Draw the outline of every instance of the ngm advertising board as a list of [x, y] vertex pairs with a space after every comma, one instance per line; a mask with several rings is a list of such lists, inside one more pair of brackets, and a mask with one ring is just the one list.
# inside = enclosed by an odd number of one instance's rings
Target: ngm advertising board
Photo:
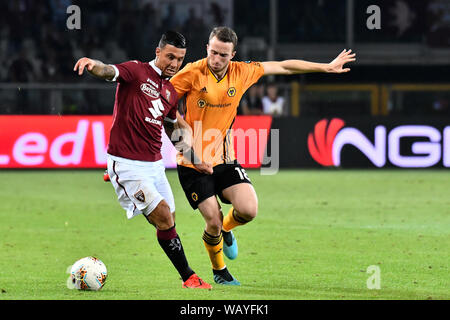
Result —
[[[332, 117], [321, 119], [277, 118], [272, 122], [272, 130], [279, 130], [280, 152], [280, 167], [306, 167], [311, 168], [330, 167], [353, 168], [446, 168], [450, 167], [450, 118], [430, 118], [426, 119], [400, 118], [391, 117], [387, 118], [345, 118]], [[270, 140], [268, 145], [273, 146]]]

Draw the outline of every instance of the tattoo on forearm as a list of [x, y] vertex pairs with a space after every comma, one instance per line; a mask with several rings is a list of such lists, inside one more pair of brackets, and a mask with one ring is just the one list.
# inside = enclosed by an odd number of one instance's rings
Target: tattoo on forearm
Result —
[[103, 78], [108, 79], [113, 79], [115, 75], [115, 71], [114, 68], [108, 65], [105, 65], [103, 69]]
[[89, 72], [96, 76], [103, 79], [107, 79], [109, 80], [113, 79], [115, 75], [115, 71], [113, 67], [109, 65], [106, 65], [102, 62], [98, 60], [94, 60], [96, 61], [96, 66]]

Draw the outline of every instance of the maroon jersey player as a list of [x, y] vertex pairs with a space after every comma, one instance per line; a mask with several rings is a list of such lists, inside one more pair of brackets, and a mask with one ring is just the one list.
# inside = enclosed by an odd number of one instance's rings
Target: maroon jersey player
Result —
[[164, 121], [177, 122], [176, 112], [177, 108], [177, 94], [170, 82], [164, 77], [159, 68], [155, 65], [155, 61], [147, 62], [142, 62], [134, 60], [111, 66], [115, 69], [115, 75], [112, 81], [118, 81], [113, 116], [113, 122], [110, 135], [110, 142], [107, 150], [109, 154], [129, 159], [154, 162], [162, 159], [161, 153], [162, 139], [161, 141], [162, 128]]
[[[175, 229], [175, 206], [172, 191], [165, 175], [161, 152], [161, 137], [163, 125], [170, 138], [173, 130], [184, 127], [184, 121], [177, 114], [177, 94], [168, 79], [178, 71], [186, 55], [186, 40], [179, 32], [169, 31], [163, 34], [156, 51], [156, 58], [150, 62], [130, 61], [114, 65], [109, 65], [86, 57], [79, 59], [74, 68], [82, 76], [85, 67], [89, 73], [104, 80], [117, 82], [113, 119], [107, 152], [108, 174], [122, 207], [126, 210], [128, 219], [143, 214], [149, 222], [155, 226], [158, 242], [182, 278], [182, 287], [211, 289], [211, 286], [199, 278], [189, 266], [179, 237]], [[199, 170], [211, 170], [206, 164], [199, 164]]]

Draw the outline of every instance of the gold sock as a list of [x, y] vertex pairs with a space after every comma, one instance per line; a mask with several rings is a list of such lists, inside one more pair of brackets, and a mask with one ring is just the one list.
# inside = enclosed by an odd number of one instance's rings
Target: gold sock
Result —
[[237, 226], [247, 224], [245, 223], [249, 222], [237, 216], [236, 212], [232, 206], [228, 213], [223, 219], [223, 225], [222, 229], [227, 232], [231, 230]]
[[213, 270], [223, 270], [226, 266], [224, 261], [223, 252], [223, 240], [222, 233], [217, 236], [213, 236], [204, 231], [203, 235], [203, 239], [205, 247], [209, 255], [211, 262]]

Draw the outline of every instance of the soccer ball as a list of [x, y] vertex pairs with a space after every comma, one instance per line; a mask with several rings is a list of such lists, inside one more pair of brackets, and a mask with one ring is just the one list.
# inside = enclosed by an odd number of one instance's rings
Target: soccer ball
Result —
[[69, 281], [74, 289], [85, 290], [98, 291], [104, 286], [107, 276], [107, 270], [105, 264], [100, 260], [98, 258], [89, 256], [81, 259], [75, 262], [72, 266], [70, 272], [70, 276]]

